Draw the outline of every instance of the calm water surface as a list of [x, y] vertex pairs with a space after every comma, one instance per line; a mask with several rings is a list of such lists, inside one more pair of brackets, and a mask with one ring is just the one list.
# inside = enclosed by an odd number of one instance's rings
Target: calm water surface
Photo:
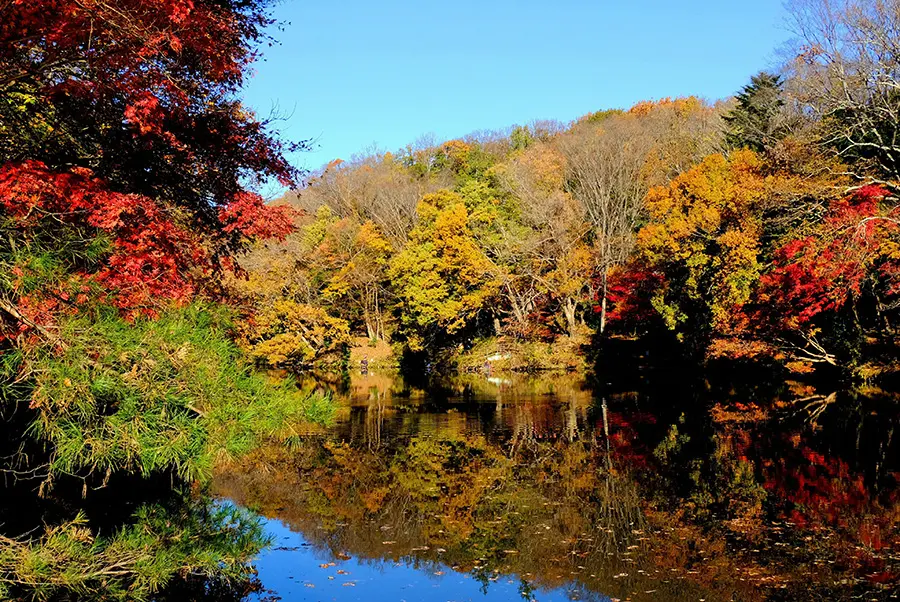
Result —
[[304, 434], [289, 448], [264, 449], [245, 466], [217, 477], [216, 494], [261, 512], [275, 544], [256, 564], [265, 593], [255, 599], [412, 601], [569, 600], [889, 600], [900, 596], [900, 465], [894, 431], [900, 419], [898, 398], [882, 391], [820, 391], [795, 383], [736, 387], [703, 383], [589, 387], [574, 377], [487, 378], [471, 374], [426, 390], [410, 387], [395, 377], [369, 374], [330, 384], [342, 401], [335, 425], [326, 431]]

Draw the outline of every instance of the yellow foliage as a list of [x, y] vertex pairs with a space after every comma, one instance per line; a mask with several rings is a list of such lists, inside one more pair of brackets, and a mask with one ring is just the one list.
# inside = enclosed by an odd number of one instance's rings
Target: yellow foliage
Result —
[[559, 150], [547, 145], [538, 145], [521, 154], [519, 161], [530, 176], [529, 185], [546, 195], [551, 194], [563, 189], [565, 184], [565, 158]]
[[[331, 301], [337, 301], [342, 297], [349, 295], [361, 298], [360, 304], [364, 305], [367, 291], [379, 281], [392, 251], [390, 244], [381, 234], [377, 227], [370, 220], [358, 226], [348, 219], [338, 221], [326, 231], [323, 243], [316, 249], [319, 261], [334, 265], [334, 269], [328, 272], [330, 277], [323, 293], [324, 297]], [[348, 238], [341, 249], [339, 241], [343, 238]]]
[[311, 365], [319, 363], [340, 361], [346, 353], [351, 338], [347, 321], [329, 316], [323, 309], [285, 299], [273, 301], [270, 308], [261, 312], [242, 326], [242, 338], [249, 353], [256, 360], [271, 366], [296, 365]]
[[670, 97], [666, 97], [656, 101], [642, 101], [637, 103], [628, 110], [628, 114], [640, 117], [648, 115], [654, 111], [663, 108], [672, 108], [678, 116], [683, 116], [706, 109], [705, 102], [694, 96], [689, 97], [681, 97], [674, 99]]
[[579, 243], [567, 250], [557, 263], [555, 268], [547, 274], [547, 280], [555, 294], [561, 297], [569, 297], [578, 298], [590, 279], [594, 266], [594, 254], [591, 248], [583, 243]]
[[763, 175], [761, 159], [753, 151], [741, 150], [728, 156], [712, 155], [703, 160], [700, 165], [678, 176], [669, 185], [652, 188], [645, 201], [652, 221], [638, 233], [637, 247], [642, 259], [655, 269], [662, 269], [669, 273], [683, 272], [681, 281], [658, 292], [652, 303], [673, 330], [688, 316], [681, 306], [686, 302], [705, 304], [710, 314], [713, 327], [718, 330], [726, 330], [733, 310], [747, 301], [761, 269], [758, 257], [761, 231], [760, 208], [771, 192], [777, 177]]
[[447, 155], [449, 157], [456, 160], [462, 160], [471, 150], [471, 146], [468, 144], [460, 140], [453, 140], [446, 142], [442, 145], [442, 149]]
[[410, 347], [414, 349], [422, 344], [418, 332], [433, 326], [452, 334], [460, 330], [471, 316], [481, 308], [499, 286], [489, 275], [491, 263], [473, 237], [469, 227], [469, 214], [461, 196], [449, 191], [443, 190], [423, 197], [418, 206], [419, 224], [411, 233], [409, 244], [391, 260], [389, 274], [404, 308], [403, 320], [410, 329], [409, 336]]

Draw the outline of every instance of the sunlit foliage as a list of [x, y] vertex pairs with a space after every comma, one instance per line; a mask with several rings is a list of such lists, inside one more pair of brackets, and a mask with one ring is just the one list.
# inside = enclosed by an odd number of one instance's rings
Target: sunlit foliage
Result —
[[424, 197], [417, 208], [419, 223], [410, 234], [410, 242], [391, 262], [389, 274], [400, 302], [401, 318], [410, 347], [414, 350], [421, 350], [426, 341], [442, 331], [452, 335], [466, 326], [483, 307], [498, 286], [490, 277], [489, 260], [472, 238], [469, 212], [462, 197], [448, 190]]

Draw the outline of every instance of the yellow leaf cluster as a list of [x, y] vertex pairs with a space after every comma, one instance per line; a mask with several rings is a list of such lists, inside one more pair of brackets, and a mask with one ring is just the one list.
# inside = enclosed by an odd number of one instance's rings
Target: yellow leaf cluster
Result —
[[652, 188], [645, 201], [651, 220], [637, 235], [637, 248], [643, 260], [651, 267], [671, 274], [682, 273], [683, 279], [678, 286], [665, 287], [654, 301], [654, 305], [673, 330], [684, 318], [682, 294], [691, 302], [706, 304], [715, 329], [725, 329], [733, 310], [746, 302], [762, 268], [758, 259], [761, 232], [760, 209], [776, 184], [777, 177], [763, 175], [761, 159], [752, 151], [740, 150], [727, 156], [715, 155], [707, 157], [696, 167], [678, 176], [669, 185]]
[[414, 330], [436, 326], [452, 334], [462, 328], [471, 315], [483, 306], [486, 299], [496, 292], [497, 284], [489, 275], [491, 264], [469, 229], [469, 213], [462, 198], [454, 192], [444, 190], [423, 197], [418, 206], [419, 224], [411, 233], [409, 244], [391, 260], [389, 275], [405, 308], [404, 318]]
[[252, 321], [244, 324], [242, 334], [250, 355], [258, 361], [272, 366], [295, 365], [311, 365], [329, 358], [337, 360], [347, 349], [350, 342], [349, 326], [346, 321], [328, 315], [323, 309], [285, 299], [280, 299], [273, 302], [270, 308], [257, 314]]

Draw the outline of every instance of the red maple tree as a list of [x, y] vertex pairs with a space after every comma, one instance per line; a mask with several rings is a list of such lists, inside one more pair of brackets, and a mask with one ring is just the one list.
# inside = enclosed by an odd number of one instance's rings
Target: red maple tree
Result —
[[5, 293], [0, 315], [20, 328], [52, 320], [52, 313], [98, 286], [107, 301], [127, 312], [152, 312], [160, 302], [186, 302], [231, 264], [231, 257], [257, 237], [283, 237], [293, 229], [293, 213], [286, 207], [271, 207], [250, 188], [272, 178], [287, 186], [295, 184], [299, 174], [284, 158], [285, 151], [304, 147], [305, 142], [287, 147], [273, 136], [268, 125], [242, 106], [237, 96], [270, 22], [265, 0], [13, 0], [0, 4], [0, 214], [14, 241], [3, 257], [11, 273], [27, 275], [30, 268], [17, 249], [55, 240], [105, 240], [109, 245], [99, 261], [82, 261], [76, 252], [66, 254], [69, 277], [54, 290], [26, 291], [14, 282]]

